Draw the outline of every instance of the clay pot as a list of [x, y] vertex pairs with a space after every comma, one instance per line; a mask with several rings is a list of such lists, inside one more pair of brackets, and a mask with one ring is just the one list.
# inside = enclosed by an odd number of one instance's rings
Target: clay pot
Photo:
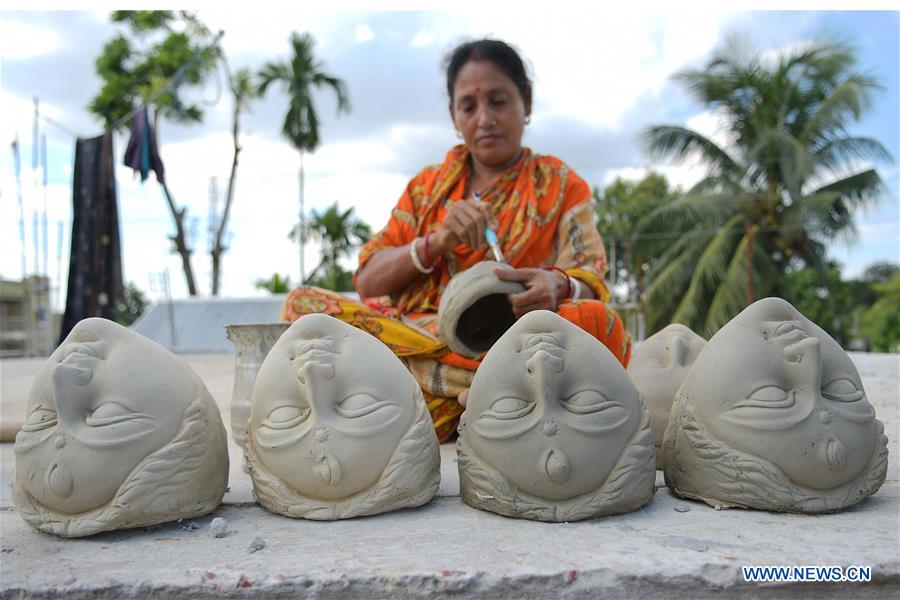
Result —
[[475, 358], [491, 348], [496, 341], [515, 323], [516, 319], [507, 297], [510, 293], [520, 293], [526, 289], [521, 283], [502, 281], [492, 272], [494, 267], [508, 267], [503, 263], [485, 260], [453, 277], [444, 292], [438, 310], [439, 333], [442, 339], [452, 351], [469, 358]]

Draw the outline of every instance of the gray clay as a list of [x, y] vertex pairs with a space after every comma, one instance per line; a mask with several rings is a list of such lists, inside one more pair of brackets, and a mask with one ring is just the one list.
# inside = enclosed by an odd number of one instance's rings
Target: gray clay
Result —
[[803, 513], [837, 512], [876, 492], [885, 480], [888, 450], [883, 424], [876, 419], [855, 366], [836, 341], [787, 302], [778, 298], [767, 298], [753, 303], [716, 333], [701, 352], [676, 395], [664, 440], [664, 468], [666, 483], [677, 496], [698, 499], [718, 508], [739, 507]]
[[637, 346], [627, 369], [651, 414], [651, 426], [656, 453], [656, 468], [662, 469], [662, 457], [661, 446], [672, 403], [678, 389], [706, 341], [684, 325], [676, 323], [669, 325], [645, 340]]
[[437, 439], [420, 387], [399, 359], [375, 337], [327, 315], [313, 314], [300, 317], [281, 337], [264, 360], [254, 387], [246, 455], [256, 498], [266, 509], [285, 516], [320, 520], [332, 520], [372, 514], [425, 504], [436, 494], [440, 481], [440, 457]]
[[29, 394], [26, 420], [15, 441], [15, 477], [12, 497], [21, 516], [31, 527], [65, 537], [78, 537], [111, 530], [144, 526], [203, 515], [217, 508], [225, 492], [228, 474], [226, 434], [217, 406], [199, 377], [181, 360], [157, 344], [111, 321], [92, 317], [79, 322], [38, 373]]
[[502, 262], [486, 261], [477, 264], [453, 277], [442, 295], [438, 313], [439, 332], [442, 339], [452, 351], [469, 358], [476, 358], [486, 351], [512, 326], [516, 319], [508, 299], [508, 294], [526, 291], [522, 283], [501, 281], [493, 272], [494, 267], [508, 267]]
[[490, 350], [475, 375], [469, 394], [467, 409], [462, 415], [457, 446], [462, 499], [474, 507], [508, 516], [545, 521], [572, 521], [634, 510], [650, 501], [654, 493], [655, 461], [649, 414], [625, 369], [603, 344], [575, 325], [550, 311], [534, 311], [519, 319]]

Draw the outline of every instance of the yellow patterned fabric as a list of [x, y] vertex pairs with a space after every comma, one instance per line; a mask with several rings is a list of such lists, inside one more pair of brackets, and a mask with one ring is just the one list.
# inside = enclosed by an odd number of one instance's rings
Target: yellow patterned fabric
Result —
[[[562, 268], [591, 288], [598, 299], [608, 300], [608, 291], [602, 282], [607, 269], [605, 250], [595, 223], [594, 203], [588, 184], [557, 158], [535, 154], [526, 148], [518, 161], [483, 194], [499, 224], [497, 232], [499, 244], [508, 263], [516, 268], [552, 265]], [[427, 167], [411, 180], [392, 212], [388, 224], [361, 249], [358, 268], [363, 267], [374, 254], [386, 248], [406, 246], [416, 238], [439, 228], [450, 206], [463, 199], [469, 174], [469, 152], [463, 144], [450, 149], [443, 164]], [[399, 315], [436, 312], [443, 291], [453, 275], [489, 258], [489, 248], [472, 249], [461, 244], [437, 264], [433, 273], [418, 277], [412, 284], [390, 296], [391, 303]]]

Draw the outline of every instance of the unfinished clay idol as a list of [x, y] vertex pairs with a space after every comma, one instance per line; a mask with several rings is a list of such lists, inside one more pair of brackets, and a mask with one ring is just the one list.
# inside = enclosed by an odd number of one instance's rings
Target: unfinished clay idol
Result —
[[672, 403], [678, 389], [706, 341], [685, 325], [672, 323], [638, 345], [633, 354], [627, 370], [642, 396], [651, 416], [651, 426], [656, 453], [656, 468], [662, 469], [662, 457], [661, 446]]
[[27, 418], [15, 441], [15, 477], [12, 497], [23, 519], [34, 528], [66, 537], [77, 537], [110, 530], [149, 525], [206, 514], [219, 506], [227, 485], [228, 461], [226, 434], [217, 406], [199, 377], [181, 360], [157, 344], [111, 321], [92, 317], [79, 322], [35, 377], [28, 399]]
[[490, 350], [475, 375], [461, 420], [457, 445], [461, 494], [465, 501], [474, 507], [508, 516], [545, 521], [571, 521], [634, 510], [650, 501], [654, 492], [655, 466], [649, 414], [625, 369], [603, 344], [575, 325], [550, 311], [534, 311], [519, 319]]
[[254, 387], [250, 425], [247, 440], [247, 460], [257, 500], [267, 509], [286, 516], [320, 520], [332, 520], [372, 514], [425, 504], [436, 494], [440, 481], [440, 456], [436, 435], [420, 387], [399, 359], [378, 339], [329, 315], [312, 314], [301, 317], [282, 335], [263, 362]]
[[785, 512], [836, 512], [876, 492], [885, 479], [887, 463], [887, 440], [864, 391], [858, 372], [849, 357], [833, 339], [784, 300], [769, 297], [752, 304], [716, 333], [699, 355], [675, 398], [664, 440], [664, 468], [666, 483], [676, 495], [698, 499], [718, 508], [743, 507]]
[[438, 311], [439, 332], [442, 339], [452, 351], [469, 358], [477, 357], [489, 349], [517, 321], [507, 295], [526, 291], [522, 283], [502, 281], [492, 272], [495, 267], [509, 268], [502, 262], [486, 261], [477, 264], [453, 277], [442, 295]]

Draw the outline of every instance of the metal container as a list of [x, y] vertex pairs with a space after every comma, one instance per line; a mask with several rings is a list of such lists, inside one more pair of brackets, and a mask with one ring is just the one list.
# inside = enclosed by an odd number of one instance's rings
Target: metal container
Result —
[[235, 345], [235, 374], [231, 407], [231, 428], [232, 438], [241, 448], [245, 450], [247, 428], [251, 413], [252, 392], [259, 369], [268, 353], [280, 337], [290, 326], [290, 322], [231, 324], [225, 326], [227, 337]]

